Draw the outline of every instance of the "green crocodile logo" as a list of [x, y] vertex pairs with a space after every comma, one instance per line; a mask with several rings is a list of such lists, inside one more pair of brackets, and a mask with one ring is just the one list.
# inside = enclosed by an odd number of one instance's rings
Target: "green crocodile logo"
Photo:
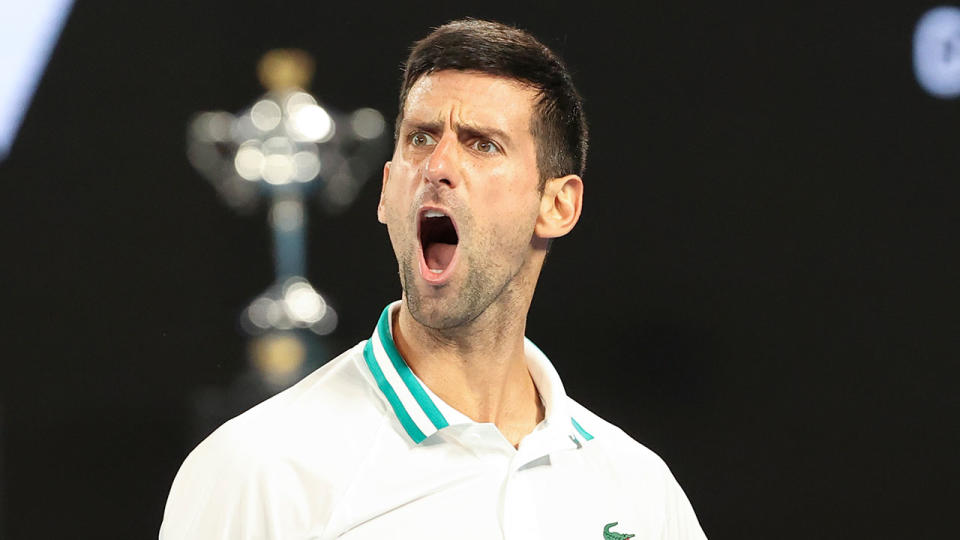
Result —
[[631, 538], [635, 536], [635, 534], [623, 534], [615, 532], [611, 532], [609, 528], [616, 526], [619, 522], [613, 522], [606, 525], [603, 530], [603, 534], [604, 540], [625, 540]]

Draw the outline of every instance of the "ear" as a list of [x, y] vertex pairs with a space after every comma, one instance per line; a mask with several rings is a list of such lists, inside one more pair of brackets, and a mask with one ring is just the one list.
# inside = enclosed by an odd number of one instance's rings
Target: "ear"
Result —
[[575, 174], [551, 179], [546, 182], [541, 200], [540, 210], [535, 229], [535, 234], [541, 238], [557, 238], [570, 232], [578, 221], [581, 213], [583, 194], [583, 183], [581, 178]]
[[383, 224], [386, 224], [385, 211], [385, 201], [384, 203], [386, 185], [389, 178], [389, 174], [391, 165], [391, 161], [387, 161], [384, 166], [383, 173], [381, 192], [377, 210], [378, 221]]

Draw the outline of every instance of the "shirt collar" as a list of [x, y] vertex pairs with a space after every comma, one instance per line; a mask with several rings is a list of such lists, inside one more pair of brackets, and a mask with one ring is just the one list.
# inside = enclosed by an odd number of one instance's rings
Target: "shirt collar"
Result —
[[[451, 425], [474, 423], [470, 418], [455, 409], [436, 396], [413, 372], [399, 353], [393, 339], [392, 326], [393, 312], [400, 307], [400, 300], [387, 306], [383, 311], [372, 335], [363, 348], [363, 358], [377, 385], [406, 433], [418, 445], [436, 432]], [[586, 441], [594, 438], [567, 412], [567, 398], [560, 377], [544, 353], [526, 337], [524, 347], [528, 368], [545, 407], [545, 421], [538, 428], [572, 440], [580, 446], [578, 436]]]

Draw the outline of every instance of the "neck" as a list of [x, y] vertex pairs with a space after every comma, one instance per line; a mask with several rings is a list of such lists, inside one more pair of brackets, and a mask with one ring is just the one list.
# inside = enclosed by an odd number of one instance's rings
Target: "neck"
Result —
[[454, 332], [445, 332], [425, 327], [417, 322], [409, 312], [405, 300], [395, 315], [393, 328], [394, 340], [399, 351], [416, 375], [441, 399], [473, 420], [495, 424], [507, 440], [516, 446], [523, 437], [531, 432], [544, 417], [544, 409], [526, 364], [524, 349], [525, 316], [530, 303], [528, 299], [523, 306], [507, 307], [492, 305], [467, 327], [459, 328]]

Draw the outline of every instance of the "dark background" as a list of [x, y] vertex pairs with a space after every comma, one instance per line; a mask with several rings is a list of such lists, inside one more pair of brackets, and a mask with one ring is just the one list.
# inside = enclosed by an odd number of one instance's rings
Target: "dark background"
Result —
[[[392, 118], [405, 48], [431, 27], [468, 14], [525, 26], [565, 57], [585, 98], [592, 132], [583, 221], [552, 251], [529, 316], [528, 335], [552, 357], [571, 395], [664, 457], [687, 492], [711, 539], [940, 538], [955, 534], [958, 430], [957, 199], [960, 194], [960, 102], [933, 99], [916, 86], [911, 69], [911, 32], [929, 3], [742, 6], [726, 2], [675, 2], [616, 8], [589, 2], [576, 8], [482, 2], [459, 7], [411, 2], [379, 5], [305, 1], [282, 4], [222, 2], [80, 3], [73, 10], [10, 155], [0, 166], [4, 282], [0, 534], [3, 538], [149, 538], [157, 533], [169, 484], [195, 440], [191, 401], [199, 388], [226, 388], [245, 370], [245, 342], [237, 323], [238, 312], [273, 280], [265, 211], [243, 218], [229, 210], [185, 159], [185, 126], [195, 112], [216, 109], [240, 111], [262, 94], [253, 69], [262, 52], [277, 46], [303, 47], [317, 58], [313, 91], [341, 111], [372, 105]], [[308, 276], [337, 307], [341, 322], [332, 347], [340, 350], [368, 336], [382, 307], [400, 294], [390, 243], [374, 216], [379, 184], [375, 178], [343, 216], [310, 215]]]

